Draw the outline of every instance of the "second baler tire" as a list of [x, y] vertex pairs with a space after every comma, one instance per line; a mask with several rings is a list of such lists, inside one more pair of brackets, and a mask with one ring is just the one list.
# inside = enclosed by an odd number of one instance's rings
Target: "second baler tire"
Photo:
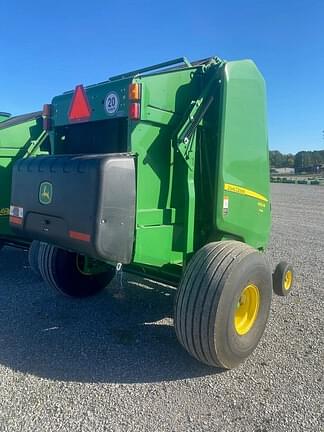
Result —
[[32, 241], [32, 242], [29, 247], [28, 254], [28, 262], [30, 267], [34, 274], [40, 278], [41, 278], [41, 274], [39, 268], [39, 259], [40, 241], [36, 240]]
[[[294, 276], [293, 274], [293, 270], [292, 266], [285, 261], [281, 261], [277, 265], [273, 274], [273, 290], [276, 295], [285, 297], [286, 296], [291, 292], [293, 285]], [[290, 271], [291, 277], [289, 287], [285, 288], [285, 277], [288, 271], [289, 273]]]
[[[256, 347], [264, 331], [269, 315], [272, 296], [272, 277], [270, 267], [263, 254], [242, 242], [234, 241], [221, 241], [207, 244], [198, 251], [188, 264], [176, 295], [174, 320], [176, 333], [179, 341], [190, 354], [200, 361], [208, 365], [228, 369], [236, 367], [250, 355]], [[234, 319], [236, 310], [243, 288], [255, 283], [260, 294], [260, 304], [255, 322], [250, 330], [242, 336], [236, 333]]]
[[66, 296], [76, 298], [82, 298], [96, 295], [106, 287], [115, 276], [115, 270], [113, 267], [105, 272], [90, 275], [80, 272], [77, 266], [77, 253], [71, 252], [46, 243], [41, 243], [39, 255], [39, 266], [40, 272], [45, 282], [50, 286]]

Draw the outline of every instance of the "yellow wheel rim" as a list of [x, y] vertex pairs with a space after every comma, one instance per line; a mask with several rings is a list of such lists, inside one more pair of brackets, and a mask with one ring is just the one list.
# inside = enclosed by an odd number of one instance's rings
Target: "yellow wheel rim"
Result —
[[292, 271], [290, 270], [288, 270], [285, 275], [284, 280], [284, 286], [285, 290], [289, 290], [291, 288], [292, 282]]
[[259, 310], [260, 304], [260, 293], [258, 288], [254, 285], [250, 284], [243, 289], [241, 293], [239, 301], [236, 308], [234, 319], [234, 325], [236, 332], [240, 335], [244, 335], [250, 331], [254, 324], [257, 318]]

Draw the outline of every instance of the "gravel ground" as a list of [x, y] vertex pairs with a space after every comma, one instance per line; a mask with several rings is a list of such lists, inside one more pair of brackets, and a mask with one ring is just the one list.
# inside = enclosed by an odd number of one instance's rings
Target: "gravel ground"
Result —
[[186, 354], [177, 342], [172, 325], [172, 291], [162, 286], [154, 286], [145, 280], [129, 278], [127, 300], [112, 299], [108, 290], [89, 300], [76, 301], [63, 298], [49, 289], [35, 277], [27, 264], [27, 252], [6, 248], [1, 252], [0, 267], [0, 431], [56, 431], [250, 431], [259, 432], [282, 431], [324, 431], [323, 396], [324, 219], [324, 188], [273, 184], [273, 234], [267, 254], [273, 263], [286, 258], [294, 265], [296, 274], [295, 289], [288, 298], [274, 297], [270, 320], [265, 334], [255, 353], [235, 371], [223, 372], [203, 366]]

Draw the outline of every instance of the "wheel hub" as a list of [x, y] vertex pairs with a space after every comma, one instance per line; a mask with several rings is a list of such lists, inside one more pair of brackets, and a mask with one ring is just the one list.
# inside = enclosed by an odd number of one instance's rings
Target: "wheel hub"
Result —
[[260, 304], [260, 293], [258, 288], [254, 284], [250, 284], [242, 290], [239, 301], [236, 308], [234, 319], [234, 325], [236, 332], [240, 335], [244, 335], [250, 331], [254, 324], [257, 318], [259, 310]]
[[289, 290], [291, 286], [292, 282], [292, 274], [291, 270], [288, 270], [285, 275], [284, 280], [284, 286], [285, 290]]

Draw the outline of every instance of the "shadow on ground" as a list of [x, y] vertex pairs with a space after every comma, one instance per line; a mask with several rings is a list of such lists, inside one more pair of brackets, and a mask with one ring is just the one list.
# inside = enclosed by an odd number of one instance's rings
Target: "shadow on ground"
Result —
[[85, 382], [138, 383], [176, 380], [213, 374], [220, 372], [203, 365], [191, 358], [181, 347], [177, 341], [171, 319], [174, 293], [172, 289], [143, 280], [129, 277], [126, 299], [114, 299], [108, 289], [93, 298], [82, 300], [72, 300], [58, 295], [36, 278], [28, 267], [26, 252], [5, 247], [0, 256], [0, 363], [12, 369], [50, 379]]

